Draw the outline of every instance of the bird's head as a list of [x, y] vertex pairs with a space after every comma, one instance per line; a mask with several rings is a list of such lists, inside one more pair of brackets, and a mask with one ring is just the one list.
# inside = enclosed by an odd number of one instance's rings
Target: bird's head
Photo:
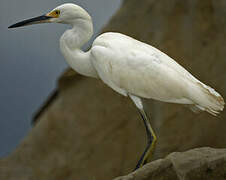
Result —
[[34, 24], [47, 23], [54, 23], [73, 24], [77, 20], [86, 20], [91, 21], [91, 17], [90, 16], [84, 9], [77, 5], [70, 3], [66, 3], [55, 8], [51, 11], [41, 16], [40, 16], [26, 20], [19, 22], [10, 26], [9, 27], [9, 28], [13, 28], [25, 26]]

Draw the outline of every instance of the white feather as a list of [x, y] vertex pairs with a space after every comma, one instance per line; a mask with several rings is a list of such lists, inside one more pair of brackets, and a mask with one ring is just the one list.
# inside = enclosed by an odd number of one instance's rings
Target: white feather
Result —
[[138, 98], [150, 98], [166, 102], [168, 102], [193, 105], [200, 109], [215, 115], [219, 111], [223, 110], [224, 106], [224, 100], [215, 90], [204, 84], [194, 77], [188, 71], [167, 55], [159, 50], [149, 45], [122, 34], [118, 33], [105, 33], [96, 38], [93, 43], [92, 47], [88, 52], [84, 52], [79, 49], [91, 38], [93, 31], [93, 27], [91, 18], [87, 12], [79, 6], [71, 4], [65, 4], [53, 9], [55, 10], [59, 10], [61, 13], [59, 18], [52, 19], [51, 22], [70, 24], [72, 28], [66, 31], [62, 36], [60, 40], [60, 48], [66, 60], [71, 67], [80, 74], [101, 79], [106, 84], [117, 92], [125, 96], [133, 96]]
[[118, 92], [124, 95], [127, 94], [131, 94], [145, 98], [150, 98], [166, 102], [170, 102], [184, 104], [195, 104], [200, 109], [214, 114], [218, 111], [223, 110], [224, 103], [222, 97], [213, 89], [199, 81], [175, 61], [164, 53], [151, 46], [124, 35], [117, 33], [105, 33], [98, 37], [94, 42], [91, 51], [93, 64], [97, 71], [100, 77], [105, 83]]

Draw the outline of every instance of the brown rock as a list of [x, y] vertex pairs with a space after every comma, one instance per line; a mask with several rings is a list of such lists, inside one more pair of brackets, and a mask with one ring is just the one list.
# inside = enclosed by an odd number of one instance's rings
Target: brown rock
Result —
[[101, 180], [111, 179], [120, 175], [131, 172], [143, 150], [145, 145], [145, 134], [142, 122], [133, 104], [126, 98], [119, 95], [105, 85], [99, 80], [83, 77], [79, 75], [74, 75], [60, 81], [58, 95], [47, 109], [42, 114], [39, 121], [24, 141], [20, 145], [13, 154], [12, 154], [3, 161], [0, 161], [0, 180], [2, 175], [5, 179], [16, 180], [23, 180], [27, 178], [36, 179], [52, 179], [56, 180], [67, 179], [80, 179], [91, 180], [96, 179]]
[[136, 171], [126, 176], [119, 177], [113, 180], [152, 180], [150, 179], [159, 180], [205, 180], [210, 180], [214, 179], [219, 180], [226, 180], [226, 149], [201, 148], [197, 148], [186, 152], [178, 153], [180, 152], [172, 153], [164, 159], [160, 159], [152, 162], [148, 164]]

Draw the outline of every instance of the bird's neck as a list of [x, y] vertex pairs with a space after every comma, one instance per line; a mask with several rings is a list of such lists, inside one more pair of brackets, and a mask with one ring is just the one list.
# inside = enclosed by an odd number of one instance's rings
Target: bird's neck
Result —
[[91, 21], [78, 19], [80, 20], [76, 20], [72, 25], [72, 29], [66, 30], [60, 39], [60, 48], [63, 55], [66, 61], [72, 69], [73, 69], [80, 74], [91, 77], [99, 78], [96, 71], [92, 64], [91, 59], [90, 51], [86, 52], [82, 51], [81, 48], [85, 43], [89, 41], [89, 40], [93, 34], [93, 26]]

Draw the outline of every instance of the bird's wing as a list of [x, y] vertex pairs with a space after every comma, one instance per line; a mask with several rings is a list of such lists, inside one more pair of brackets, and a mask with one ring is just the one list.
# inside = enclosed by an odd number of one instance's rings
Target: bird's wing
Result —
[[118, 92], [124, 95], [129, 93], [146, 98], [151, 98], [163, 101], [183, 103], [190, 103], [189, 100], [183, 98], [185, 95], [185, 86], [187, 85], [183, 78], [187, 71], [165, 54], [153, 47], [131, 38], [130, 37], [114, 33], [108, 33], [101, 36], [95, 40], [91, 50], [91, 53], [93, 57], [92, 61], [100, 77], [105, 83]]
[[118, 92], [124, 95], [130, 94], [145, 98], [150, 98], [162, 101], [185, 104], [195, 104], [199, 109], [207, 111], [212, 114], [216, 114], [218, 111], [222, 111], [224, 107], [224, 101], [220, 94], [210, 87], [201, 82], [197, 79], [170, 57], [157, 49], [151, 46], [124, 35], [117, 33], [105, 33], [95, 40], [91, 49], [92, 61], [100, 77], [105, 83]]

